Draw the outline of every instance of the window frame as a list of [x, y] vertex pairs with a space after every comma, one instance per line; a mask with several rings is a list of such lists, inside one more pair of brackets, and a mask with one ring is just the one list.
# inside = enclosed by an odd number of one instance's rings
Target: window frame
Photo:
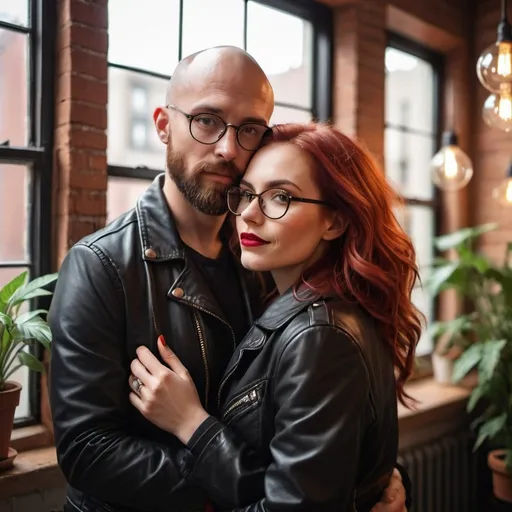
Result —
[[[434, 151], [432, 157], [440, 149], [441, 145], [443, 125], [443, 110], [442, 106], [444, 89], [444, 67], [445, 59], [444, 55], [428, 48], [395, 32], [387, 31], [386, 48], [391, 48], [402, 51], [427, 62], [432, 66], [434, 78], [433, 94], [434, 138]], [[432, 200], [421, 199], [413, 197], [401, 196], [405, 206], [420, 206], [430, 208], [434, 215], [434, 236], [439, 235], [442, 222], [441, 194], [435, 186]], [[419, 378], [432, 375], [431, 353], [417, 357], [417, 365], [413, 378]], [[402, 133], [419, 133], [399, 124], [390, 124], [385, 119], [384, 129], [391, 128]], [[435, 297], [433, 303], [434, 318], [437, 318], [439, 309], [439, 298]], [[439, 256], [434, 246], [434, 257]]]
[[[333, 22], [331, 9], [324, 5], [308, 0], [250, 0], [286, 13], [300, 17], [312, 23], [313, 31], [313, 75], [311, 109], [299, 105], [276, 101], [274, 105], [306, 111], [312, 111], [313, 117], [319, 121], [327, 121], [331, 119], [332, 111], [332, 104]], [[164, 171], [144, 166], [131, 167], [109, 164], [107, 155], [108, 176], [126, 178], [147, 180], [149, 182]], [[172, 76], [122, 64], [109, 61], [107, 66], [133, 72], [142, 75], [169, 80]], [[179, 1], [179, 23], [178, 60], [182, 60], [183, 22], [183, 10], [184, 0]], [[244, 0], [244, 48], [247, 48], [248, 0]]]
[[[28, 268], [31, 279], [52, 272], [51, 247], [50, 241], [52, 225], [52, 192], [54, 124], [54, 90], [56, 15], [55, 3], [44, 0], [29, 0], [29, 21], [26, 27], [0, 20], [0, 28], [23, 34], [28, 38], [27, 49], [29, 82], [27, 99], [29, 116], [28, 139], [25, 146], [13, 146], [0, 143], [0, 164], [13, 164], [20, 165], [20, 172], [24, 172], [26, 167], [30, 168], [31, 178], [29, 191], [31, 200], [28, 224], [28, 245], [29, 259], [25, 261], [0, 262], [1, 268]], [[15, 420], [15, 429], [41, 423], [41, 410], [42, 392], [40, 375], [30, 370], [29, 377], [29, 401], [30, 413], [28, 417]], [[31, 308], [48, 308], [49, 299], [31, 300]], [[43, 356], [42, 350], [38, 346], [34, 353], [40, 360]]]

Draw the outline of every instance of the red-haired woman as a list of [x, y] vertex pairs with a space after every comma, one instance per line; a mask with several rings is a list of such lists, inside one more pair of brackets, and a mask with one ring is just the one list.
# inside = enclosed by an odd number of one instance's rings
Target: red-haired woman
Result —
[[157, 372], [161, 383], [146, 391], [144, 401], [132, 395], [133, 404], [150, 420], [175, 435], [189, 447], [190, 458], [183, 463], [188, 479], [204, 488], [218, 508], [242, 511], [368, 511], [378, 502], [397, 461], [397, 400], [408, 403], [404, 385], [411, 372], [415, 348], [421, 334], [421, 316], [411, 301], [411, 291], [417, 278], [414, 247], [393, 216], [395, 194], [366, 151], [331, 126], [315, 124], [301, 125], [291, 124], [275, 127], [272, 141], [255, 154], [241, 183], [228, 191], [228, 207], [236, 217], [243, 266], [253, 271], [271, 272], [279, 294], [239, 345], [224, 375], [218, 398], [222, 416], [214, 419], [203, 410], [188, 372], [160, 339], [158, 344], [162, 356], [173, 371]]

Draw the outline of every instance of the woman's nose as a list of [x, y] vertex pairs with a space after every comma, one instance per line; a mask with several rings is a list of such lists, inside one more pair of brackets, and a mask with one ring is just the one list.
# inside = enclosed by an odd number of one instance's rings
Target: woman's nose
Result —
[[241, 215], [242, 219], [247, 222], [260, 223], [262, 222], [263, 214], [259, 205], [258, 198], [254, 197], [249, 203]]

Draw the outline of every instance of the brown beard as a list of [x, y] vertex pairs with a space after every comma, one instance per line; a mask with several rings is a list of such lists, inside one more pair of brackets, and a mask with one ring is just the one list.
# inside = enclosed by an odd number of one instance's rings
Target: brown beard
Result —
[[201, 179], [203, 173], [215, 173], [231, 177], [233, 181], [233, 185], [237, 184], [242, 174], [233, 163], [229, 162], [218, 163], [214, 164], [210, 163], [203, 163], [199, 164], [191, 170], [187, 171], [183, 156], [179, 153], [172, 149], [171, 143], [169, 142], [166, 149], [166, 154], [167, 172], [180, 191], [193, 207], [205, 214], [215, 216], [219, 216], [227, 213], [226, 192], [230, 185], [223, 185], [219, 183], [212, 183], [205, 187]]

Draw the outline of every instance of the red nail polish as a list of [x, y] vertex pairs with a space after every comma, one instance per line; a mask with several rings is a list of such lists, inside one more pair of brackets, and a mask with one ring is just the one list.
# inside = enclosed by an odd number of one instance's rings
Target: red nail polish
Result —
[[167, 346], [164, 338], [163, 335], [160, 335], [158, 339], [160, 342], [164, 347]]

